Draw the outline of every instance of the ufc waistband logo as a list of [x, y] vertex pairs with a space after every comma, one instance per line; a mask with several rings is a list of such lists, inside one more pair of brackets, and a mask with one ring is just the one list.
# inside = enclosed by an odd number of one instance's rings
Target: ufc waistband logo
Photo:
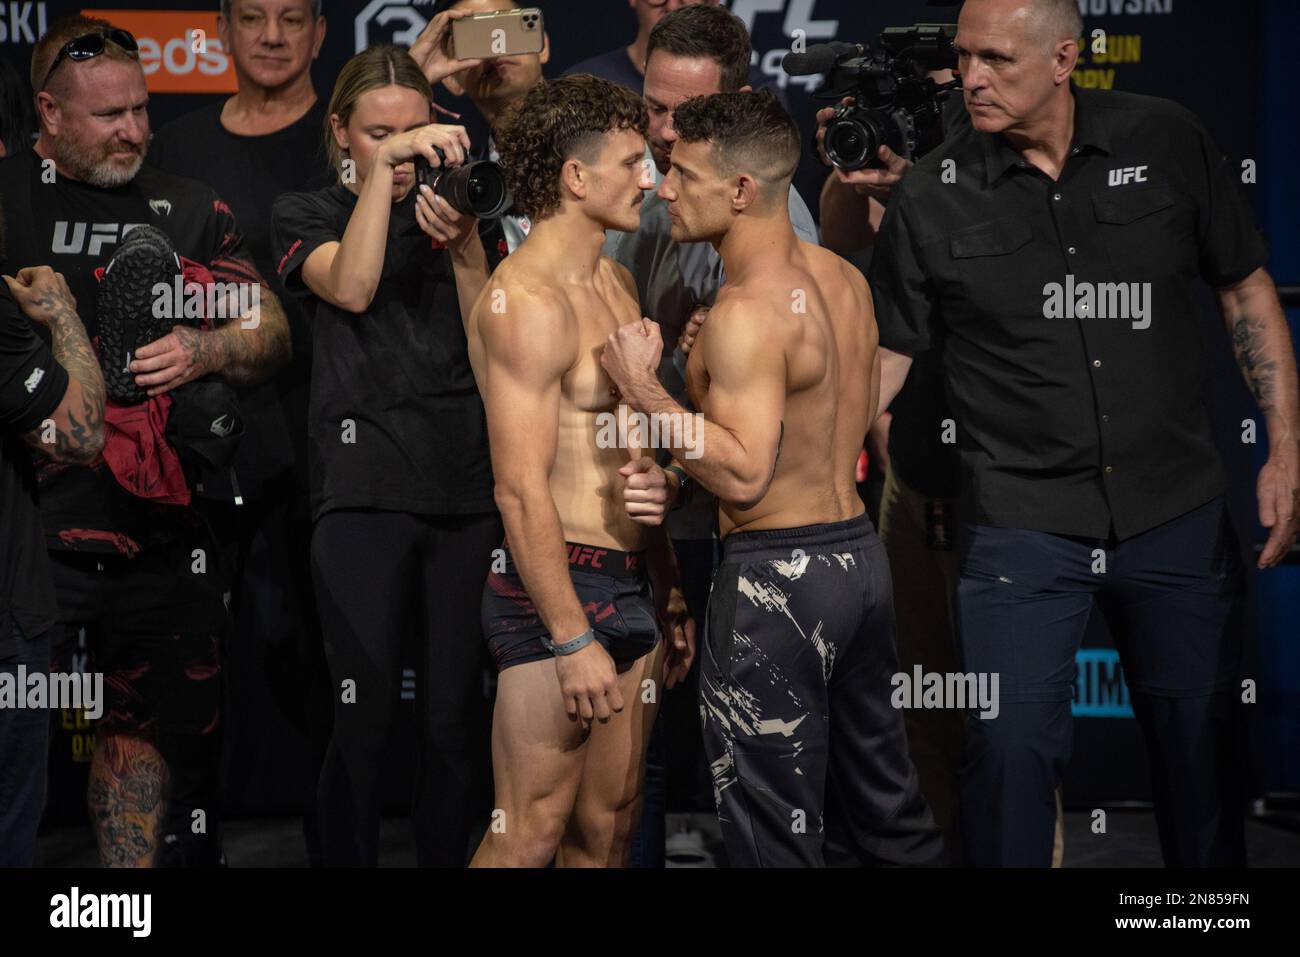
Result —
[[575, 545], [569, 547], [569, 563], [574, 565], [591, 567], [597, 569], [603, 568], [603, 557], [608, 554], [608, 550]]
[[1109, 186], [1113, 187], [1135, 182], [1139, 183], [1148, 181], [1145, 172], [1149, 167], [1144, 165], [1135, 167], [1120, 168], [1110, 170], [1108, 180]]

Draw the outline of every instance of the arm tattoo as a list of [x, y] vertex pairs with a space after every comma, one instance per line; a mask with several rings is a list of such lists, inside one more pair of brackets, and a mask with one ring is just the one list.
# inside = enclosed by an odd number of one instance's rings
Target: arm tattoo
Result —
[[222, 367], [221, 344], [215, 333], [203, 331], [193, 327], [180, 327], [175, 330], [175, 334], [188, 355], [191, 369], [197, 368], [204, 374], [209, 371], [219, 371]]
[[167, 774], [165, 763], [155, 747], [142, 739], [117, 735], [99, 737], [92, 766], [88, 803], [97, 838], [101, 865], [108, 867], [145, 867], [154, 865], [166, 806]]
[[1257, 317], [1246, 315], [1238, 318], [1232, 326], [1232, 345], [1236, 359], [1262, 412], [1271, 412], [1274, 405], [1275, 379], [1277, 368], [1274, 360], [1266, 355], [1264, 337], [1265, 324], [1263, 320]]
[[76, 314], [72, 302], [60, 289], [44, 292], [36, 301], [34, 309], [48, 316], [47, 324], [51, 334], [51, 353], [81, 388], [81, 410], [71, 407], [67, 409], [68, 428], [56, 430], [55, 443], [52, 451], [44, 441], [40, 427], [27, 435], [28, 443], [61, 461], [89, 463], [97, 457], [103, 445], [105, 388], [101, 370], [84, 328]]
[[291, 348], [288, 322], [282, 307], [274, 294], [263, 287], [258, 325], [244, 329], [242, 320], [232, 320], [207, 335], [218, 343], [214, 365], [209, 366], [231, 384], [244, 385], [255, 384], [270, 378], [289, 359]]

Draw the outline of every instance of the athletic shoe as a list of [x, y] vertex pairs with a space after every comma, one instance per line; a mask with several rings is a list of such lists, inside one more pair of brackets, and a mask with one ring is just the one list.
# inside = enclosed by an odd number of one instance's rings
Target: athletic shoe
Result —
[[110, 260], [97, 289], [98, 357], [103, 372], [108, 397], [122, 404], [137, 404], [147, 399], [147, 392], [137, 386], [129, 367], [139, 347], [159, 339], [185, 320], [171, 318], [174, 309], [163, 310], [165, 318], [156, 317], [154, 287], [161, 282], [170, 290], [174, 288], [175, 278], [182, 273], [179, 257], [165, 233], [153, 226], [139, 224], [128, 233]]

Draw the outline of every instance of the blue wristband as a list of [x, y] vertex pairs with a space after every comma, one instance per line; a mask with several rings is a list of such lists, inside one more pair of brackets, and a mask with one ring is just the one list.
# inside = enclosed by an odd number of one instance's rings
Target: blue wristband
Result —
[[562, 643], [556, 643], [552, 641], [549, 635], [543, 634], [541, 638], [542, 643], [551, 654], [558, 656], [563, 656], [572, 654], [582, 649], [595, 640], [595, 634], [593, 628], [589, 628], [584, 632], [575, 638]]

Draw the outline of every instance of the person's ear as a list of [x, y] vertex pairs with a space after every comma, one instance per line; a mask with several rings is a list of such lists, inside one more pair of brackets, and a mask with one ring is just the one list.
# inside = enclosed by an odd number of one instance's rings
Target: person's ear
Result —
[[61, 112], [57, 99], [48, 90], [42, 90], [36, 96], [35, 101], [38, 117], [42, 127], [52, 136], [57, 136], [59, 131]]
[[549, 35], [544, 30], [543, 37], [543, 47], [539, 55], [539, 62], [544, 65], [549, 62], [550, 54]]
[[218, 13], [216, 24], [216, 29], [217, 35], [226, 54], [229, 55], [233, 47], [231, 37], [231, 24], [222, 13]]
[[741, 212], [755, 204], [759, 195], [759, 185], [753, 176], [747, 173], [741, 173], [733, 181], [731, 204], [733, 212]]
[[753, 93], [753, 88], [750, 84], [745, 84], [737, 91], [743, 93]]
[[1058, 43], [1054, 51], [1054, 80], [1057, 85], [1068, 83], [1079, 57], [1079, 48], [1076, 40], [1070, 39]]
[[330, 116], [331, 129], [336, 143], [343, 152], [348, 153], [350, 146], [350, 141], [345, 124], [341, 122], [339, 115], [335, 113]]
[[315, 34], [314, 38], [312, 58], [314, 60], [318, 59], [326, 34], [327, 25], [325, 17], [322, 15], [316, 19], [316, 23], [314, 29]]
[[577, 200], [585, 200], [587, 191], [587, 184], [582, 164], [577, 159], [569, 159], [564, 162], [561, 171], [561, 182]]

